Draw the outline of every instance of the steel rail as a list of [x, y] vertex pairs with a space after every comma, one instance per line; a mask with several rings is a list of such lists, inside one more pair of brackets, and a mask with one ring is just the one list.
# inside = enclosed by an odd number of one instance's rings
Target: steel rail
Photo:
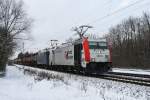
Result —
[[134, 74], [134, 75], [126, 73], [127, 74], [122, 73], [118, 73], [112, 72], [114, 73], [109, 73], [101, 75], [99, 75], [100, 77], [101, 78], [110, 80], [122, 82], [126, 83], [130, 83], [144, 86], [150, 86], [150, 76], [149, 78], [147, 74], [147, 77], [143, 77], [141, 74], [141, 78], [139, 74]]

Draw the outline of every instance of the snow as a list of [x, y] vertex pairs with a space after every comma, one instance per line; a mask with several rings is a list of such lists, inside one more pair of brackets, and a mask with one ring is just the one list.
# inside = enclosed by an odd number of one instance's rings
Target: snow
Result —
[[113, 68], [113, 72], [117, 72], [128, 73], [139, 74], [150, 75], [150, 70], [146, 70], [138, 69], [127, 69], [123, 68], [125, 69], [121, 68]]
[[125, 83], [118, 82], [107, 80], [82, 76], [73, 75], [65, 73], [63, 73], [52, 71], [43, 70], [35, 68], [25, 67], [27, 66], [16, 65], [19, 67], [13, 66], [8, 66], [6, 69], [6, 76], [2, 78], [0, 78], [0, 100], [150, 100], [150, 87], [143, 86]]

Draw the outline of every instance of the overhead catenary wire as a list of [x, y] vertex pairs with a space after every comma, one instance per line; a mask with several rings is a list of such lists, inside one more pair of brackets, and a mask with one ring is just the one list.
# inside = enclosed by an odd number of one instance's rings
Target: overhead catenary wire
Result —
[[[103, 5], [102, 3], [102, 7], [106, 7], [110, 5], [110, 2], [113, 0], [110, 0], [106, 1]], [[78, 19], [78, 22], [75, 22], [74, 25], [79, 24], [79, 22], [85, 19], [85, 17], [83, 18]], [[92, 14], [91, 13], [87, 15], [86, 18], [90, 18], [88, 17]]]
[[128, 5], [117, 10], [113, 12], [103, 16], [99, 18], [88, 23], [88, 25], [93, 24], [91, 23], [96, 23], [97, 21], [101, 21], [109, 17], [122, 11], [135, 5], [144, 1], [145, 0], [139, 0], [135, 1], [135, 2]]
[[[146, 0], [138, 0], [126, 6], [116, 10], [113, 12], [111, 12], [103, 16], [92, 21], [87, 24], [88, 25], [98, 22], [103, 21], [101, 20], [107, 19], [107, 18], [116, 14], [131, 7], [143, 2], [144, 1]], [[57, 33], [62, 33], [62, 31], [58, 32], [54, 32]], [[106, 3], [104, 4], [106, 4], [110, 3], [108, 2]], [[25, 51], [25, 49], [22, 50]], [[16, 39], [18, 39], [17, 37]], [[26, 38], [25, 40], [27, 40]], [[110, 9], [110, 8], [109, 7], [109, 9]], [[65, 28], [65, 30], [66, 30], [66, 29]]]
[[[77, 19], [78, 21], [73, 24], [67, 26], [77, 26], [77, 24], [81, 21], [85, 19], [86, 18], [81, 18]], [[102, 5], [105, 6], [109, 5], [111, 0], [109, 0]], [[62, 31], [59, 31], [53, 32], [56, 33], [62, 33], [63, 30], [65, 33], [66, 31], [66, 29], [62, 29]], [[91, 15], [90, 13], [89, 15]], [[79, 26], [80, 26], [80, 25], [79, 24]]]
[[[137, 4], [141, 3], [142, 2], [146, 0], [138, 0], [128, 5], [117, 10], [113, 12], [103, 16], [95, 20], [91, 21], [88, 23], [86, 24], [89, 25], [90, 25], [99, 21], [101, 21], [111, 16], [113, 16], [113, 15], [118, 13], [131, 7], [136, 5]], [[109, 4], [107, 3], [109, 2], [105, 3], [105, 4]], [[58, 32], [57, 31], [57, 33], [58, 33]]]

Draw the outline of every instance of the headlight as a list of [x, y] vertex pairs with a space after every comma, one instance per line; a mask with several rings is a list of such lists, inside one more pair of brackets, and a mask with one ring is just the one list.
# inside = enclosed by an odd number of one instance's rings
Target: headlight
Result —
[[91, 62], [92, 60], [94, 63], [95, 59], [96, 58], [91, 58]]

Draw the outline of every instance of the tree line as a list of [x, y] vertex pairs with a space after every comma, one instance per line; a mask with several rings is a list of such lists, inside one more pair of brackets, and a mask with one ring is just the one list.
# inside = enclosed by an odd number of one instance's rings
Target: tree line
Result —
[[20, 35], [22, 34], [26, 34], [30, 29], [32, 21], [32, 19], [28, 17], [26, 12], [23, 7], [24, 7], [24, 5], [23, 1], [19, 0], [0, 0], [0, 68], [4, 68], [2, 67], [5, 66], [9, 58], [14, 52], [17, 46], [18, 39], [19, 40], [23, 39], [24, 38]]
[[150, 68], [150, 15], [147, 13], [142, 13], [144, 14], [140, 17], [130, 17], [127, 19], [123, 21], [119, 24], [110, 28], [109, 31], [109, 35], [108, 33], [106, 37], [110, 39], [108, 40], [111, 40], [112, 44], [112, 61], [114, 66], [130, 67], [139, 68]]

